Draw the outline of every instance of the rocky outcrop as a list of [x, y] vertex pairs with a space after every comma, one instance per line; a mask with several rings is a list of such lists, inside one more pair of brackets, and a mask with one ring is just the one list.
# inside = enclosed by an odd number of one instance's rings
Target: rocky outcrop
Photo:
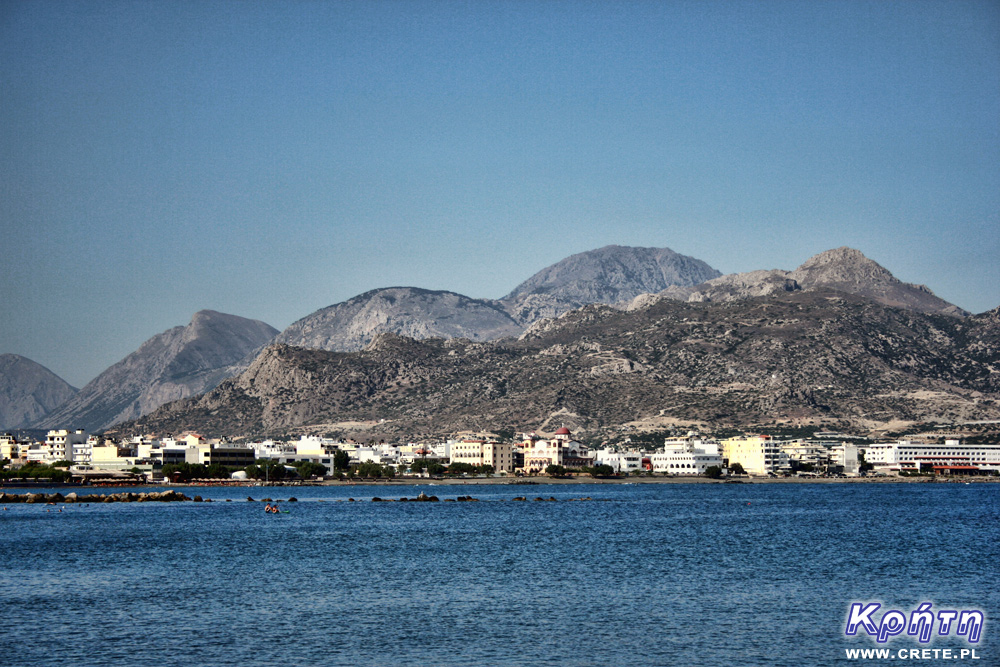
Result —
[[662, 299], [669, 299], [693, 302], [719, 302], [764, 297], [801, 290], [835, 290], [868, 298], [885, 305], [927, 313], [963, 317], [970, 315], [966, 311], [937, 297], [925, 286], [905, 283], [895, 278], [890, 272], [855, 249], [842, 247], [815, 255], [793, 271], [773, 270], [762, 270], [722, 276], [694, 286], [672, 286], [654, 295], [640, 295], [629, 304], [629, 309], [647, 308]]
[[0, 492], [0, 503], [51, 504], [135, 502], [169, 502], [188, 501], [192, 499], [174, 489], [161, 492], [144, 492], [140, 493], [128, 492], [109, 494], [78, 494], [73, 492], [64, 496], [60, 493], [45, 494], [41, 493], [21, 494], [11, 494]]
[[34, 424], [38, 428], [83, 428], [90, 431], [98, 431], [121, 421], [134, 419], [152, 411], [164, 403], [205, 392], [240, 371], [240, 362], [256, 353], [277, 334], [277, 330], [263, 322], [206, 310], [195, 314], [187, 326], [173, 328], [146, 341], [139, 349], [109, 368], [79, 391], [73, 398]]
[[73, 397], [77, 390], [46, 368], [31, 360], [17, 354], [1, 354], [0, 359], [0, 429], [15, 429], [24, 427], [42, 418], [53, 410]]
[[416, 339], [439, 338], [465, 338], [482, 341], [519, 335], [523, 328], [495, 303], [468, 297], [451, 292], [426, 290], [412, 287], [392, 287], [373, 290], [344, 302], [324, 308], [290, 325], [276, 338], [276, 342], [302, 347], [334, 351], [355, 351], [364, 348], [380, 333], [392, 333]]

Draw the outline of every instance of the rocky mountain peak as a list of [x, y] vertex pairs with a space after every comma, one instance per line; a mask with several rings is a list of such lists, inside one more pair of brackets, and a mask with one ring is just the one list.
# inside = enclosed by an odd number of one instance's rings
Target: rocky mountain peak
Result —
[[475, 340], [487, 340], [518, 335], [523, 328], [494, 302], [476, 299], [452, 292], [428, 290], [414, 287], [389, 287], [374, 290], [319, 310], [289, 326], [278, 337], [276, 341], [296, 346], [334, 351], [356, 351], [365, 348], [380, 333], [393, 333], [417, 339], [435, 338], [467, 338]]
[[71, 398], [78, 391], [45, 367], [25, 357], [14, 354], [0, 354], [0, 428], [9, 429], [21, 428], [42, 417], [58, 406]]
[[611, 304], [623, 304], [644, 293], [656, 293], [673, 286], [692, 286], [720, 276], [719, 272], [700, 260], [680, 254], [668, 248], [651, 248], [610, 245], [595, 250], [576, 254], [543, 269], [519, 285], [501, 301], [506, 309], [522, 324], [529, 324], [537, 319], [554, 317], [569, 310], [593, 303]]
[[831, 284], [837, 283], [871, 287], [877, 285], [901, 283], [889, 271], [857, 250], [844, 246], [817, 254], [809, 259], [790, 274], [793, 279], [806, 284], [822, 283]]
[[40, 428], [77, 427], [96, 432], [122, 420], [134, 419], [155, 409], [164, 403], [207, 391], [243, 370], [250, 356], [254, 355], [277, 334], [277, 330], [263, 322], [209, 310], [196, 312], [188, 325], [174, 327], [145, 341], [137, 350], [109, 368], [89, 383], [68, 401], [34, 424]]

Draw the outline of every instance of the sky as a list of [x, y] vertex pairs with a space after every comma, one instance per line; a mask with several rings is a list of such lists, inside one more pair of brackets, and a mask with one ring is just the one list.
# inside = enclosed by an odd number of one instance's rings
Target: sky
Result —
[[1000, 3], [993, 1], [635, 1], [226, 1], [1, 0], [0, 16], [0, 352], [25, 355], [79, 387], [159, 333], [207, 308], [265, 321], [279, 329], [326, 306], [378, 287], [407, 285], [499, 299], [537, 271], [572, 254], [610, 245], [665, 247], [705, 261], [723, 273], [797, 266], [814, 254], [847, 244], [906, 280], [927, 285], [939, 296], [974, 313], [1000, 306]]

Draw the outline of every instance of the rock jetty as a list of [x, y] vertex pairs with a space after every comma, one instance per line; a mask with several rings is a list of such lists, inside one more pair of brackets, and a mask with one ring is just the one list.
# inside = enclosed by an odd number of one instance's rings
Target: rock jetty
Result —
[[64, 495], [60, 493], [44, 494], [45, 493], [15, 494], [0, 493], [0, 503], [48, 504], [67, 503], [95, 503], [134, 502], [163, 502], [188, 501], [192, 499], [174, 489], [169, 491], [140, 493], [126, 492], [110, 494], [78, 494], [74, 492]]

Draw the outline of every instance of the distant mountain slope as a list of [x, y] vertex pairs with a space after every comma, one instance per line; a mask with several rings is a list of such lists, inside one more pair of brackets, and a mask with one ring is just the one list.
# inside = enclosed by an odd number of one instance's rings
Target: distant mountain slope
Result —
[[[659, 297], [695, 302], [706, 301], [726, 301], [764, 296], [800, 290], [836, 290], [869, 298], [888, 306], [904, 308], [920, 312], [963, 317], [970, 315], [966, 311], [935, 296], [928, 287], [903, 282], [894, 277], [889, 271], [857, 250], [847, 247], [841, 247], [815, 255], [793, 271], [773, 270], [761, 270], [721, 276], [694, 286], [674, 286], [660, 292]], [[648, 306], [657, 300], [644, 296], [631, 304], [631, 308]]]
[[434, 340], [417, 341], [383, 333], [361, 352], [335, 353], [276, 344], [268, 347], [246, 372], [200, 397], [172, 403], [127, 428], [131, 430], [174, 431], [191, 428], [212, 434], [281, 433], [315, 424], [328, 433], [338, 423], [366, 420], [388, 435], [444, 434], [464, 429], [508, 427], [531, 430], [555, 420], [596, 433], [633, 420], [663, 417], [708, 422], [715, 426], [742, 426], [788, 419], [865, 427], [894, 420], [993, 419], [1000, 417], [1000, 352], [996, 313], [962, 319], [887, 307], [866, 298], [834, 291], [799, 291], [720, 303], [684, 303], [666, 300], [629, 312], [597, 304], [537, 322], [519, 339], [480, 343]]
[[155, 409], [164, 403], [204, 392], [241, 370], [233, 367], [273, 339], [278, 330], [263, 322], [203, 309], [194, 315], [189, 325], [176, 327], [150, 338], [137, 350], [109, 368], [79, 391], [71, 400], [34, 424], [41, 428], [81, 428], [96, 432], [120, 421], [134, 419]]
[[593, 303], [616, 304], [627, 302], [640, 294], [659, 292], [672, 286], [692, 286], [722, 275], [716, 270], [700, 260], [674, 252], [668, 248], [647, 248], [610, 245], [599, 249], [573, 255], [540, 271], [519, 285], [500, 302], [521, 323], [528, 324], [542, 317], [553, 317], [569, 310]]
[[23, 427], [43, 417], [55, 408], [73, 397], [77, 390], [45, 367], [25, 357], [14, 354], [0, 354], [0, 429], [14, 429]]
[[523, 328], [498, 306], [491, 302], [475, 299], [451, 292], [426, 290], [412, 287], [391, 287], [373, 290], [343, 302], [321, 309], [292, 324], [277, 337], [276, 342], [303, 347], [337, 351], [350, 351], [362, 349], [379, 333], [395, 333], [417, 339], [436, 338], [467, 338], [480, 341], [520, 335]]

